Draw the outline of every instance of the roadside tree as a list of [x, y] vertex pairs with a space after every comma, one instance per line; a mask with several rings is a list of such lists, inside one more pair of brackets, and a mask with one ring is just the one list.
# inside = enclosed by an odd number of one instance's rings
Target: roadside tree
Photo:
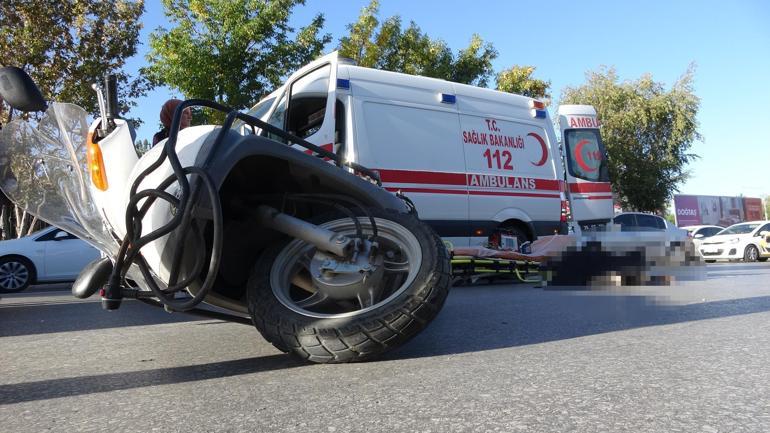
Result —
[[[131, 78], [123, 69], [127, 59], [135, 54], [142, 25], [139, 19], [144, 9], [144, 1], [110, 0], [101, 1], [93, 0], [7, 0], [0, 3], [0, 66], [18, 66], [31, 75], [47, 99], [63, 101], [78, 104], [94, 115], [98, 110], [96, 94], [90, 87], [92, 83], [101, 81], [105, 72], [117, 74], [120, 89], [121, 113], [126, 114], [135, 103], [134, 99], [146, 93], [148, 83], [140, 78]], [[3, 196], [0, 200], [0, 225], [3, 239], [24, 236], [39, 227], [36, 221]], [[8, 122], [18, 114], [0, 101], [1, 124]]]
[[563, 90], [560, 104], [590, 104], [596, 108], [601, 122], [602, 137], [608, 152], [609, 171], [614, 189], [618, 194], [623, 208], [644, 211], [661, 211], [681, 183], [688, 178], [686, 166], [698, 156], [691, 152], [692, 144], [701, 138], [696, 118], [700, 102], [693, 89], [694, 66], [691, 65], [672, 87], [666, 91], [662, 83], [654, 81], [651, 75], [646, 74], [636, 80], [621, 82], [614, 68], [604, 68], [586, 73], [586, 83], [578, 87], [569, 87]]
[[[165, 14], [174, 27], [169, 29], [159, 28], [150, 35], [149, 66], [143, 70], [155, 84], [163, 84], [180, 91], [185, 98], [200, 98], [212, 100], [237, 109], [248, 107], [278, 86], [288, 74], [317, 57], [332, 36], [320, 34], [324, 21], [323, 14], [316, 15], [308, 25], [296, 31], [288, 23], [293, 7], [304, 4], [304, 0], [234, 0], [226, 2], [214, 0], [163, 0]], [[207, 112], [207, 121], [218, 120], [221, 115]]]
[[360, 66], [431, 77], [486, 87], [493, 72], [492, 61], [497, 57], [498, 53], [491, 43], [485, 43], [479, 35], [473, 34], [467, 47], [454, 54], [442, 39], [433, 39], [422, 31], [413, 21], [404, 29], [399, 15], [390, 17], [381, 22], [378, 18], [379, 4], [378, 0], [372, 0], [370, 4], [363, 8], [357, 22], [348, 25], [349, 34], [339, 40], [340, 55], [353, 59]]
[[540, 99], [549, 99], [550, 95], [549, 91], [550, 81], [538, 79], [531, 77], [537, 67], [524, 65], [524, 66], [515, 65], [498, 73], [496, 77], [496, 89], [502, 91]]

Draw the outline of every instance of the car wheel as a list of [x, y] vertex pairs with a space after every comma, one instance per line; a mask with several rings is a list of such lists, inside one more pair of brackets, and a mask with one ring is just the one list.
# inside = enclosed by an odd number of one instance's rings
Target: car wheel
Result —
[[28, 259], [21, 257], [5, 257], [0, 260], [0, 293], [13, 293], [23, 291], [35, 280], [36, 276], [34, 267]]
[[748, 245], [745, 250], [744, 255], [744, 261], [747, 262], [756, 262], [759, 257], [759, 252], [757, 247], [753, 245]]

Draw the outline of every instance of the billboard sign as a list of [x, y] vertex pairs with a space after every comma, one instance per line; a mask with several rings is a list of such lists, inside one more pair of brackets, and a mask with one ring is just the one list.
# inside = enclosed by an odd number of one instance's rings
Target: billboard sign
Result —
[[748, 221], [761, 220], [765, 219], [763, 204], [761, 198], [744, 198], [744, 206], [746, 214], [746, 218]]
[[694, 225], [716, 225], [726, 227], [744, 221], [760, 220], [764, 218], [764, 214], [762, 206], [762, 200], [758, 198], [753, 198], [718, 196], [682, 195], [674, 195], [674, 200], [676, 220], [679, 227]]
[[697, 196], [674, 196], [674, 200], [676, 213], [677, 226], [683, 226], [700, 225], [702, 220]]

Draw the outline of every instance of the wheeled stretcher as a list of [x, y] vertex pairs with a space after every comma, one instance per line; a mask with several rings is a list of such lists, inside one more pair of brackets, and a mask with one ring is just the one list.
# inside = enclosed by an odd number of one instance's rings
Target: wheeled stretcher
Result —
[[541, 264], [558, 255], [570, 246], [575, 245], [576, 241], [574, 236], [564, 235], [542, 236], [531, 244], [531, 253], [527, 254], [515, 251], [500, 250], [482, 247], [462, 247], [450, 248], [452, 260], [452, 273], [456, 284], [466, 284], [475, 283], [481, 280], [491, 281], [505, 279], [531, 283], [541, 282], [540, 273]]

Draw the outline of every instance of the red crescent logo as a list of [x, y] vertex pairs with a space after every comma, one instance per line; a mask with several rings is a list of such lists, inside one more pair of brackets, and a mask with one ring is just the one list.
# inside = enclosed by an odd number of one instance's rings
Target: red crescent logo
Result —
[[544, 139], [535, 133], [528, 133], [527, 136], [533, 137], [538, 141], [541, 146], [542, 150], [542, 155], [541, 159], [537, 162], [530, 162], [535, 166], [540, 166], [544, 165], [548, 158], [548, 149]]
[[580, 141], [576, 144], [575, 151], [575, 155], [576, 161], [580, 167], [584, 170], [588, 172], [594, 172], [598, 169], [592, 167], [588, 166], [583, 158], [582, 153], [582, 149], [585, 145], [591, 143], [586, 139]]

